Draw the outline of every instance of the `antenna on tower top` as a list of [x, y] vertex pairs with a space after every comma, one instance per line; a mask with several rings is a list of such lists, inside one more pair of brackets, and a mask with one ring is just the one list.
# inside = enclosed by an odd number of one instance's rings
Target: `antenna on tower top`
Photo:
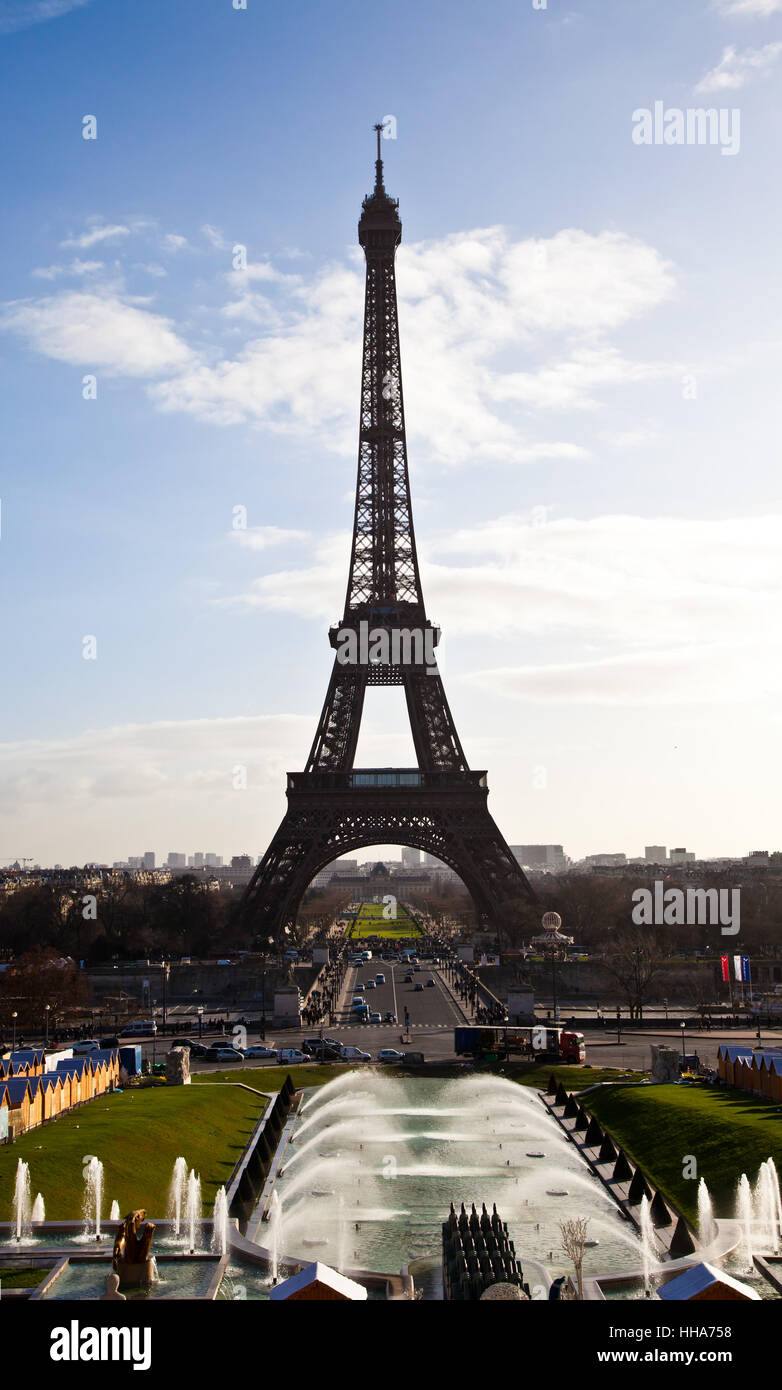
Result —
[[383, 190], [383, 174], [381, 148], [381, 139], [384, 128], [382, 122], [374, 125], [377, 137], [376, 183], [375, 190], [379, 191]]

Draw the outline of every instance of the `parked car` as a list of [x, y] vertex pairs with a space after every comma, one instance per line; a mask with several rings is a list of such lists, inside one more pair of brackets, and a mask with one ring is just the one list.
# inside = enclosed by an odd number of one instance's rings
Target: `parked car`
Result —
[[172, 1048], [187, 1048], [191, 1050], [199, 1046], [199, 1045], [195, 1039], [183, 1037], [172, 1039], [168, 1046]]
[[298, 1048], [291, 1048], [289, 1049], [282, 1049], [277, 1052], [277, 1060], [282, 1063], [290, 1064], [295, 1063], [303, 1063], [309, 1060], [306, 1054]]
[[379, 1049], [377, 1056], [378, 1062], [385, 1063], [392, 1063], [399, 1062], [404, 1060], [404, 1054], [394, 1049], [389, 1048]]
[[423, 992], [424, 985], [419, 982], [414, 985], [414, 992]]
[[375, 977], [375, 982], [377, 985], [381, 985], [385, 984], [385, 974], [381, 973], [377, 973]]
[[361, 995], [354, 995], [352, 1002], [352, 1006], [355, 1010], [355, 1008], [366, 1007], [364, 999]]
[[430, 977], [425, 983], [426, 987], [430, 987], [435, 988], [435, 982], [434, 978]]
[[394, 1012], [389, 1010], [385, 1014], [385, 1022], [393, 1024], [397, 1024], [397, 1018]]
[[110, 1050], [117, 1049], [120, 1045], [119, 1037], [115, 1036], [108, 1037], [100, 1038], [100, 1050]]
[[246, 1059], [273, 1059], [277, 1057], [277, 1050], [261, 1045], [253, 1045], [246, 1049], [244, 1055]]
[[414, 978], [412, 973], [408, 972], [404, 977], [403, 983], [412, 983]]
[[91, 1052], [100, 1050], [100, 1045], [98, 1041], [94, 1040], [83, 1040], [72, 1045], [72, 1053], [74, 1057], [87, 1055]]
[[359, 1061], [368, 1062], [372, 1060], [370, 1054], [355, 1046], [345, 1046], [340, 1049], [341, 1059], [349, 1061]]
[[239, 1049], [232, 1047], [221, 1047], [210, 1051], [210, 1060], [214, 1060], [222, 1062], [240, 1062], [244, 1060], [244, 1055]]
[[380, 1012], [375, 1011], [370, 1013], [369, 1018], [369, 1023], [382, 1023], [382, 1018]]

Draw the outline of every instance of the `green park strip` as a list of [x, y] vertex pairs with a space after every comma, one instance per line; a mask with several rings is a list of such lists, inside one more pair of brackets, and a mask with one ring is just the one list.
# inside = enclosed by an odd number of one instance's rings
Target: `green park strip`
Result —
[[603, 1082], [639, 1081], [645, 1078], [643, 1073], [617, 1068], [598, 1068], [586, 1066], [579, 1066], [515, 1063], [501, 1064], [502, 1072], [511, 1079], [521, 1084], [535, 1087], [540, 1090], [546, 1090], [552, 1075], [557, 1085], [563, 1084], [568, 1091], [580, 1091]]
[[[584, 1098], [584, 1105], [632, 1159], [639, 1164], [649, 1179], [693, 1223], [697, 1216], [697, 1178], [705, 1178], [718, 1217], [733, 1217], [736, 1183], [743, 1171], [753, 1181], [762, 1162], [771, 1156], [778, 1167], [782, 1164], [782, 1114], [779, 1108], [737, 1091], [711, 1086], [609, 1086]], [[689, 1155], [698, 1166], [692, 1177], [683, 1176], [692, 1166]]]
[[384, 916], [385, 906], [379, 903], [366, 903], [361, 905], [354, 917], [347, 932], [347, 938], [355, 940], [372, 938], [394, 940], [420, 938], [423, 934], [417, 921], [404, 906], [398, 904], [396, 917], [390, 918]]
[[4, 1266], [0, 1262], [0, 1299], [5, 1290], [29, 1288], [35, 1288], [50, 1271], [46, 1267], [33, 1268], [25, 1266], [20, 1267]]
[[211, 1072], [193, 1073], [191, 1077], [193, 1084], [206, 1085], [213, 1084], [238, 1083], [268, 1093], [275, 1092], [282, 1087], [286, 1076], [290, 1074], [295, 1090], [326, 1084], [351, 1069], [350, 1065], [331, 1064], [327, 1065], [314, 1063], [288, 1066], [233, 1067], [229, 1070]]
[[84, 1183], [83, 1172], [85, 1156], [96, 1155], [104, 1163], [104, 1219], [116, 1198], [122, 1213], [143, 1206], [152, 1218], [166, 1216], [168, 1190], [174, 1162], [181, 1154], [201, 1176], [204, 1212], [211, 1212], [217, 1188], [227, 1183], [265, 1107], [267, 1098], [237, 1085], [212, 1087], [151, 1087], [108, 1094], [20, 1137], [14, 1145], [0, 1148], [0, 1219], [10, 1220], [15, 1171], [20, 1158], [29, 1163], [32, 1194], [43, 1193], [48, 1220], [72, 1220], [81, 1218]]

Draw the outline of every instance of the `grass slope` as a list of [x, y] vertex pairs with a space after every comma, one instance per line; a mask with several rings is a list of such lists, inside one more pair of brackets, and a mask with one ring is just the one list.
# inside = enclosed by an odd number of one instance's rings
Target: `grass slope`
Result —
[[753, 1181], [761, 1162], [770, 1156], [782, 1168], [782, 1111], [742, 1092], [714, 1087], [661, 1086], [609, 1088], [585, 1098], [585, 1106], [687, 1217], [694, 1221], [697, 1214], [697, 1180], [683, 1176], [688, 1154], [697, 1162], [697, 1178], [704, 1177], [714, 1200], [716, 1216], [732, 1216], [736, 1182], [743, 1171]]
[[45, 1198], [47, 1220], [79, 1219], [81, 1214], [84, 1156], [97, 1155], [104, 1163], [104, 1217], [115, 1198], [122, 1213], [143, 1206], [153, 1218], [166, 1216], [167, 1193], [174, 1161], [180, 1154], [201, 1174], [204, 1211], [211, 1210], [217, 1188], [227, 1182], [265, 1105], [265, 1099], [237, 1085], [208, 1088], [194, 1085], [182, 1087], [156, 1087], [105, 1096], [21, 1137], [14, 1145], [0, 1148], [0, 1219], [10, 1220], [12, 1196], [18, 1158], [29, 1163], [33, 1197], [39, 1190]]

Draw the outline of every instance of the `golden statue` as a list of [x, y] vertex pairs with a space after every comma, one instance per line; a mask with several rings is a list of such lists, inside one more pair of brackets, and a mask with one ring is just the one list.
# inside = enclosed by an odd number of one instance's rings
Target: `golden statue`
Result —
[[121, 1284], [137, 1284], [153, 1282], [155, 1277], [154, 1261], [149, 1253], [156, 1227], [154, 1223], [148, 1222], [142, 1226], [145, 1221], [146, 1212], [143, 1208], [128, 1213], [117, 1230], [113, 1250], [113, 1268], [119, 1276]]

